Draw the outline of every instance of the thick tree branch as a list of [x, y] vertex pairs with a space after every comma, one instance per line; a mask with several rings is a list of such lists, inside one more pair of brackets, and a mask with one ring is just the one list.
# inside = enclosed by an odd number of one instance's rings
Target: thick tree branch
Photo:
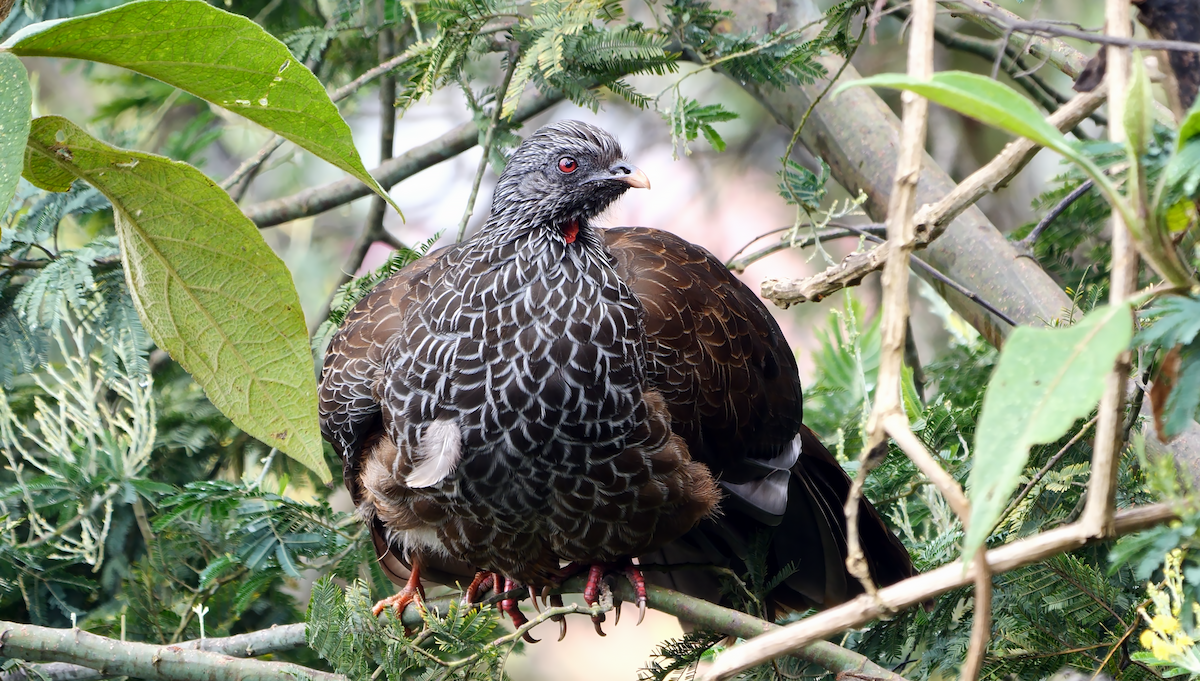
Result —
[[[278, 625], [258, 631], [226, 637], [199, 639], [179, 643], [172, 646], [182, 649], [200, 650], [238, 658], [259, 656], [292, 650], [306, 646], [305, 624]], [[39, 674], [53, 681], [95, 681], [109, 676], [91, 668], [62, 661], [35, 665], [36, 675], [27, 675], [19, 669], [0, 674], [0, 681], [37, 681]]]
[[[923, 205], [914, 218], [916, 224], [914, 248], [922, 249], [944, 234], [948, 226], [984, 196], [1005, 187], [1041, 148], [1028, 139], [1020, 138], [1011, 142], [991, 161], [957, 185], [937, 201]], [[853, 253], [825, 271], [803, 279], [770, 279], [763, 282], [763, 296], [781, 305], [820, 300], [842, 288], [859, 284], [866, 275], [883, 267], [892, 248], [890, 242], [870, 250]], [[1092, 92], [1079, 94], [1046, 119], [1065, 132], [1073, 128], [1104, 102], [1104, 92], [1101, 87]]]
[[[246, 207], [243, 212], [262, 229], [327, 211], [372, 193], [371, 189], [355, 178], [346, 178], [326, 185], [305, 190], [287, 197], [267, 201]], [[437, 139], [410, 150], [372, 170], [371, 173], [385, 190], [415, 174], [470, 149], [478, 143], [478, 129], [473, 121], [458, 126]], [[563, 99], [562, 95], [538, 93], [519, 106], [513, 117], [514, 122], [522, 122], [544, 111]]]
[[[77, 630], [43, 628], [0, 621], [0, 656], [50, 663], [38, 665], [37, 670], [51, 675], [52, 681], [93, 681], [109, 676], [128, 675], [165, 681], [248, 681], [271, 678], [297, 678], [315, 681], [345, 681], [344, 677], [283, 663], [233, 659], [298, 648], [305, 645], [305, 624], [285, 625], [243, 635], [163, 646], [118, 641]], [[648, 605], [701, 628], [745, 638], [781, 628], [762, 619], [663, 588], [648, 584]], [[841, 676], [860, 677], [884, 681], [906, 680], [857, 653], [823, 640], [797, 649], [792, 655]], [[405, 625], [418, 628], [424, 624], [416, 605], [410, 605], [401, 616]], [[627, 602], [635, 599], [631, 584], [619, 579], [615, 594]], [[426, 606], [435, 613], [443, 614], [454, 596], [427, 601]], [[581, 592], [584, 584], [581, 577], [565, 583], [563, 592]], [[28, 681], [12, 672], [0, 677], [4, 681]], [[524, 589], [506, 595], [519, 599], [528, 596]], [[498, 594], [486, 602], [498, 600]]]
[[[724, 679], [802, 646], [874, 620], [883, 615], [915, 606], [931, 598], [975, 582], [977, 570], [974, 564], [965, 568], [961, 561], [957, 561], [878, 590], [874, 596], [862, 595], [851, 601], [755, 638], [727, 651], [716, 660], [712, 667], [697, 678], [706, 681]], [[1097, 539], [1080, 530], [1080, 525], [1072, 524], [1032, 536], [988, 551], [987, 560], [994, 574], [1000, 574], [1047, 559], [1052, 556], [1081, 548]], [[1176, 519], [1178, 515], [1166, 504], [1153, 504], [1126, 509], [1116, 512], [1112, 537], [1133, 533]]]
[[0, 654], [6, 657], [43, 662], [64, 662], [91, 668], [106, 676], [127, 676], [155, 681], [275, 681], [281, 677], [311, 681], [344, 681], [344, 677], [289, 663], [238, 658], [179, 645], [158, 646], [135, 642], [123, 642], [96, 635], [79, 629], [56, 629], [0, 621]]

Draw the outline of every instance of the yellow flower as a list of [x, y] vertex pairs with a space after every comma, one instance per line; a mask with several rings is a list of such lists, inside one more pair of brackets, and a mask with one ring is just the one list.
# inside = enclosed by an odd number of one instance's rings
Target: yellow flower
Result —
[[1175, 641], [1178, 646], [1183, 647], [1188, 647], [1192, 646], [1196, 643], [1190, 636], [1185, 633], [1180, 632], [1179, 634], [1175, 636]]
[[1139, 640], [1143, 648], [1150, 649], [1157, 638], [1158, 638], [1152, 629], [1147, 629], [1142, 632]]
[[1156, 636], [1151, 647], [1151, 651], [1154, 657], [1161, 660], [1169, 660], [1180, 652], [1180, 649], [1166, 640]]
[[1151, 620], [1150, 624], [1153, 629], [1165, 635], [1169, 636], [1179, 629], [1179, 623], [1177, 619], [1165, 613], [1161, 613], [1155, 615]]

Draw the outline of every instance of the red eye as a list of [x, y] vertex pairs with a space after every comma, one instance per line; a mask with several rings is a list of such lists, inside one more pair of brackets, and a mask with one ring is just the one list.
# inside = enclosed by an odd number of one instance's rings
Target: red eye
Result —
[[558, 160], [558, 169], [564, 173], [573, 173], [578, 167], [577, 162], [572, 157], [564, 157]]

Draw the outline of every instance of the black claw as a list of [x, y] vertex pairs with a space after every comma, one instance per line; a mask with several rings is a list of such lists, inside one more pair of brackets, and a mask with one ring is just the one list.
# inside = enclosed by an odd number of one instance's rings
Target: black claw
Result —
[[562, 616], [557, 618], [560, 629], [558, 640], [560, 642], [565, 638], [567, 633], [567, 629], [566, 618]]
[[607, 636], [601, 627], [601, 623], [605, 620], [603, 614], [595, 616], [593, 616], [592, 619], [596, 632], [599, 636], [603, 637]]

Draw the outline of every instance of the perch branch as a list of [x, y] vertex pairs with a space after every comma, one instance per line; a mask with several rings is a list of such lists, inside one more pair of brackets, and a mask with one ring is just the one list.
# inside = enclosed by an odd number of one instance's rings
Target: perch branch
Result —
[[[1112, 529], [1119, 455], [1123, 445], [1124, 406], [1126, 387], [1131, 366], [1131, 352], [1127, 350], [1120, 355], [1107, 378], [1098, 410], [1095, 442], [1086, 503], [1079, 525], [1092, 536], [1107, 536]], [[1115, 304], [1122, 302], [1136, 291], [1138, 260], [1130, 232], [1119, 211], [1114, 209], [1111, 216], [1112, 227], [1110, 301]], [[1111, 42], [1107, 48], [1107, 77], [1109, 84], [1109, 140], [1118, 143], [1125, 143], [1124, 112], [1132, 55], [1129, 49]], [[1132, 33], [1129, 0], [1106, 0], [1106, 30], [1110, 36], [1128, 38]], [[1142, 182], [1128, 188], [1131, 197], [1136, 197]], [[1144, 206], [1144, 201], [1136, 200], [1135, 205]]]
[[[355, 178], [346, 178], [326, 185], [305, 190], [289, 196], [247, 206], [242, 212], [261, 228], [268, 227], [327, 211], [372, 193], [371, 189]], [[388, 189], [406, 178], [470, 149], [478, 143], [478, 129], [473, 121], [458, 126], [435, 140], [419, 146], [381, 164], [370, 172], [384, 189]], [[561, 93], [549, 95], [538, 93], [522, 104], [513, 115], [513, 121], [522, 122], [542, 112], [563, 99]]]
[[[292, 650], [306, 646], [305, 627], [303, 623], [284, 625], [277, 625], [258, 631], [226, 637], [199, 639], [173, 644], [174, 648], [200, 650], [235, 657], [253, 657]], [[41, 675], [52, 681], [96, 681], [108, 676], [92, 668], [64, 662], [31, 665], [35, 674], [30, 675], [18, 668], [0, 674], [0, 681], [36, 681]]]
[[[914, 249], [922, 249], [943, 234], [948, 226], [966, 210], [984, 196], [1003, 188], [1032, 158], [1041, 147], [1021, 137], [1009, 143], [994, 159], [964, 180], [936, 203], [923, 205], [914, 216], [915, 232]], [[866, 275], [883, 267], [894, 246], [889, 242], [870, 250], [853, 253], [837, 264], [816, 275], [802, 279], [766, 279], [762, 285], [762, 295], [780, 306], [809, 301], [818, 301], [842, 288], [857, 285]], [[1103, 88], [1091, 92], [1078, 94], [1046, 120], [1061, 130], [1070, 130], [1104, 102]]]
[[[51, 681], [94, 681], [109, 676], [128, 675], [165, 681], [251, 681], [279, 678], [280, 673], [314, 681], [345, 681], [344, 677], [283, 663], [233, 659], [244, 656], [261, 655], [303, 647], [306, 643], [304, 623], [280, 626], [248, 634], [162, 646], [124, 642], [70, 629], [54, 629], [0, 622], [0, 655], [48, 663], [35, 666], [37, 672], [50, 672]], [[661, 587], [647, 585], [648, 606], [704, 628], [744, 639], [782, 627], [757, 618]], [[839, 675], [889, 681], [906, 680], [857, 653], [825, 641], [816, 641], [795, 651], [793, 655]], [[410, 605], [402, 614], [402, 623], [417, 629], [424, 624], [417, 605]], [[425, 602], [430, 611], [443, 615], [456, 595]], [[636, 599], [631, 584], [619, 579], [615, 593], [625, 602]], [[486, 605], [508, 596], [520, 600], [529, 594], [523, 589], [487, 598]], [[584, 585], [580, 577], [565, 583], [563, 592], [581, 592]], [[3, 681], [27, 681], [14, 670], [0, 676]]]
[[[964, 566], [960, 560], [878, 590], [874, 597], [864, 594], [851, 601], [760, 636], [728, 650], [715, 661], [713, 666], [697, 677], [703, 681], [725, 679], [801, 646], [867, 623], [888, 613], [912, 607], [939, 595], [975, 582], [978, 571], [977, 565]], [[1084, 546], [1097, 539], [1082, 532], [1079, 524], [1073, 524], [1051, 530], [987, 551], [986, 558], [993, 574], [1001, 574]], [[1166, 504], [1151, 504], [1121, 510], [1114, 515], [1113, 537], [1133, 533], [1176, 519], [1178, 515]]]
[[104, 676], [127, 676], [154, 681], [224, 681], [231, 678], [240, 681], [272, 681], [286, 677], [310, 681], [345, 681], [344, 677], [290, 663], [238, 658], [182, 645], [159, 646], [143, 643], [118, 641], [77, 629], [57, 629], [0, 621], [0, 653], [6, 657], [47, 662], [65, 662], [94, 669]]

